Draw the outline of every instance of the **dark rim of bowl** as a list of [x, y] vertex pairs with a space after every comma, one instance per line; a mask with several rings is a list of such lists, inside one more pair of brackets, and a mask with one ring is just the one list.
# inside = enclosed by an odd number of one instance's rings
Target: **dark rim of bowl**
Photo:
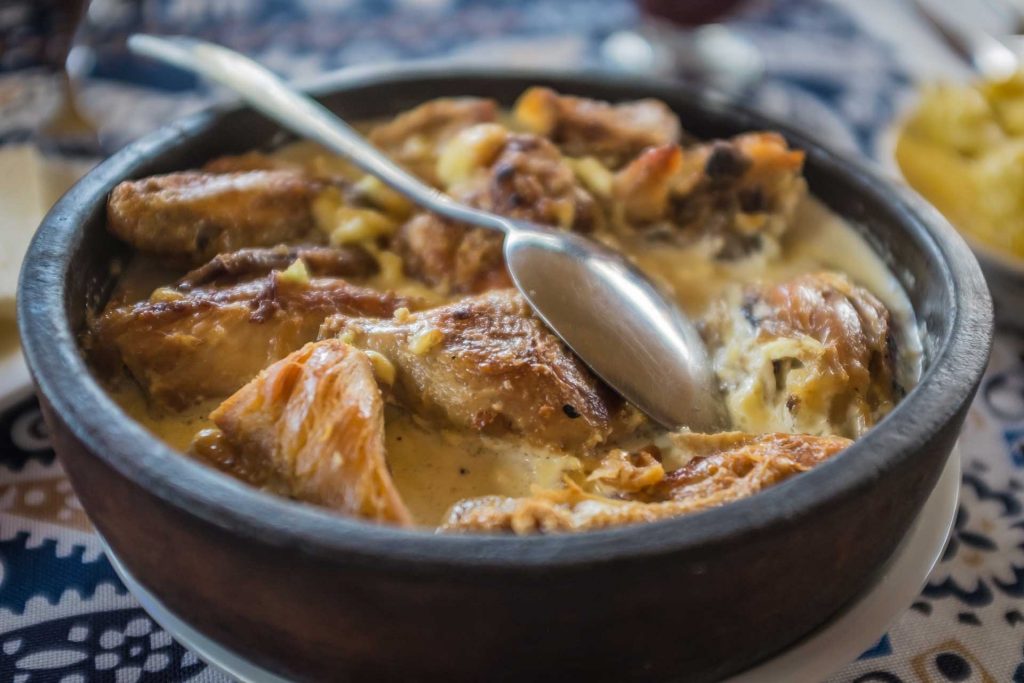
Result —
[[492, 78], [498, 80], [547, 82], [568, 91], [615, 86], [634, 93], [641, 89], [653, 97], [683, 94], [712, 115], [738, 115], [752, 127], [780, 130], [819, 165], [841, 172], [859, 192], [874, 194], [895, 207], [940, 265], [952, 303], [950, 332], [938, 345], [918, 385], [875, 427], [837, 458], [755, 496], [684, 517], [583, 533], [535, 537], [442, 534], [377, 525], [262, 492], [178, 453], [128, 417], [93, 377], [81, 354], [76, 333], [65, 313], [66, 277], [71, 255], [82, 239], [81, 227], [116, 182], [128, 177], [138, 160], [163, 152], [210, 124], [223, 110], [208, 110], [186, 118], [133, 142], [94, 169], [54, 206], [42, 223], [30, 247], [21, 275], [18, 311], [24, 351], [38, 388], [70, 430], [97, 457], [162, 500], [208, 523], [261, 543], [371, 568], [416, 571], [541, 570], [638, 559], [654, 555], [708, 549], [745, 540], [774, 525], [797, 524], [840, 498], [864, 494], [881, 477], [909, 456], [954, 417], [980, 379], [988, 357], [992, 333], [991, 301], [977, 262], [962, 239], [936, 210], [897, 182], [858, 162], [824, 148], [804, 134], [736, 104], [724, 95], [674, 82], [569, 72], [480, 69], [429, 65], [412, 67], [355, 70], [323, 77], [309, 90], [316, 94], [381, 84], [397, 87], [416, 80]]

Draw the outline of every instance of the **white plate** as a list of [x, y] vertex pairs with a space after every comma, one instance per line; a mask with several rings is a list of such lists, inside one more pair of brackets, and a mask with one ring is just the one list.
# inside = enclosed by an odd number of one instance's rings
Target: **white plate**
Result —
[[[825, 625], [792, 647], [758, 666], [730, 679], [727, 683], [758, 683], [763, 681], [818, 682], [854, 659], [877, 641], [897, 617], [914, 601], [943, 552], [956, 515], [960, 478], [960, 457], [958, 449], [954, 449], [936, 485], [907, 535], [878, 575], [872, 586]], [[213, 667], [243, 683], [287, 683], [287, 680], [260, 668], [203, 635], [169, 610], [131, 576], [105, 542], [101, 539], [110, 562], [126, 586], [150, 615], [180, 643]]]

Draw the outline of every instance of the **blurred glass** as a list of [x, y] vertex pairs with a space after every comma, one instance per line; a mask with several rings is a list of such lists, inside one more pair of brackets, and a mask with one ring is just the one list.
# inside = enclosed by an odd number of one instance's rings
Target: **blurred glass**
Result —
[[725, 17], [739, 6], [743, 4], [743, 0], [635, 0], [638, 6], [645, 15], [674, 23], [680, 26], [695, 27], [714, 22]]

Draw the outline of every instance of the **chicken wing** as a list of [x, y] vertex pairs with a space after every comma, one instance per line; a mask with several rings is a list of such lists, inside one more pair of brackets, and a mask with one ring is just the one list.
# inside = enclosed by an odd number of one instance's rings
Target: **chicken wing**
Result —
[[617, 104], [596, 100], [559, 94], [546, 87], [533, 87], [523, 93], [514, 106], [513, 115], [517, 123], [532, 132], [549, 138], [571, 156], [594, 156], [610, 167], [617, 167], [647, 147], [681, 142], [682, 130], [678, 118], [662, 101], [647, 99]]
[[337, 315], [327, 320], [320, 336], [337, 336], [358, 347], [382, 354], [396, 369], [392, 398], [420, 415], [439, 419], [454, 426], [494, 434], [508, 432], [522, 435], [534, 441], [561, 447], [583, 447], [598, 444], [610, 434], [616, 400], [534, 315], [516, 291], [501, 290], [465, 299], [449, 305], [390, 320], [363, 320]]
[[105, 367], [122, 363], [154, 403], [177, 410], [202, 399], [228, 396], [268, 365], [316, 338], [318, 329], [327, 316], [338, 313], [366, 316], [390, 316], [398, 307], [415, 307], [415, 302], [387, 293], [353, 285], [336, 278], [312, 278], [308, 282], [292, 281], [277, 271], [263, 278], [223, 287], [199, 288], [186, 292], [160, 288], [149, 300], [108, 310], [93, 323], [90, 345], [95, 358], [106, 358]]
[[705, 326], [707, 340], [715, 352], [716, 369], [726, 391], [726, 400], [735, 425], [749, 431], [782, 431], [817, 434], [839, 434], [856, 439], [890, 410], [903, 391], [896, 380], [896, 344], [889, 310], [874, 296], [839, 273], [823, 272], [800, 276], [776, 285], [746, 287], [739, 300], [725, 301], [710, 314]]
[[631, 455], [614, 450], [591, 475], [591, 481], [614, 482], [616, 495], [587, 491], [580, 485], [569, 483], [564, 489], [544, 491], [525, 498], [490, 496], [460, 501], [452, 507], [442, 528], [450, 531], [505, 532], [525, 534], [588, 530], [667, 518], [695, 512], [749, 496], [813, 467], [846, 448], [851, 442], [844, 438], [781, 434], [754, 435], [741, 433], [705, 434], [680, 433], [671, 435], [674, 446], [690, 456], [688, 463], [667, 473], [657, 459], [658, 449], [649, 447], [638, 463], [631, 462]]
[[273, 486], [300, 500], [324, 506], [351, 516], [408, 526], [413, 521], [392, 480], [385, 458], [383, 402], [367, 355], [337, 340], [327, 340], [309, 344], [267, 368], [223, 403], [210, 416], [230, 445], [251, 460], [263, 462]]
[[160, 255], [186, 257], [194, 261], [210, 259], [220, 253], [251, 246], [268, 246], [295, 240], [317, 241], [323, 239], [315, 230], [312, 203], [322, 188], [320, 183], [294, 172], [274, 170], [227, 173], [188, 171], [123, 182], [114, 188], [108, 200], [108, 227], [111, 232], [140, 250]]

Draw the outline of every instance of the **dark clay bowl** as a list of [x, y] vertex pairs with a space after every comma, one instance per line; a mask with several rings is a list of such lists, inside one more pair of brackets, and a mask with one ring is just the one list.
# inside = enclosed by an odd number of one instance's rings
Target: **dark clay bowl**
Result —
[[437, 96], [486, 95], [509, 103], [528, 85], [545, 84], [566, 92], [613, 100], [656, 96], [675, 108], [687, 129], [701, 137], [725, 136], [751, 129], [777, 129], [808, 154], [806, 172], [813, 193], [858, 226], [905, 286], [925, 332], [926, 368], [921, 382], [881, 424], [832, 461], [751, 498], [687, 517], [612, 530], [549, 537], [449, 536], [377, 526], [262, 493], [176, 453], [127, 417], [97, 383], [77, 341], [87, 310], [101, 304], [111, 285], [110, 261], [127, 250], [104, 229], [107, 192], [124, 179], [199, 166], [211, 157], [264, 146], [278, 134], [279, 128], [248, 109], [203, 113], [167, 127], [125, 148], [85, 177], [49, 213], [32, 244], [21, 279], [19, 318], [25, 350], [59, 454], [84, 508], [129, 571], [153, 594], [205, 635], [270, 670], [305, 681], [445, 680], [711, 680], [745, 668], [811, 632], [861, 591], [904, 535], [944, 466], [989, 356], [992, 322], [990, 298], [975, 259], [958, 235], [924, 202], [800, 134], [722, 98], [679, 85], [593, 76], [469, 71], [407, 70], [334, 79], [317, 90], [325, 104], [351, 119], [388, 114]]

